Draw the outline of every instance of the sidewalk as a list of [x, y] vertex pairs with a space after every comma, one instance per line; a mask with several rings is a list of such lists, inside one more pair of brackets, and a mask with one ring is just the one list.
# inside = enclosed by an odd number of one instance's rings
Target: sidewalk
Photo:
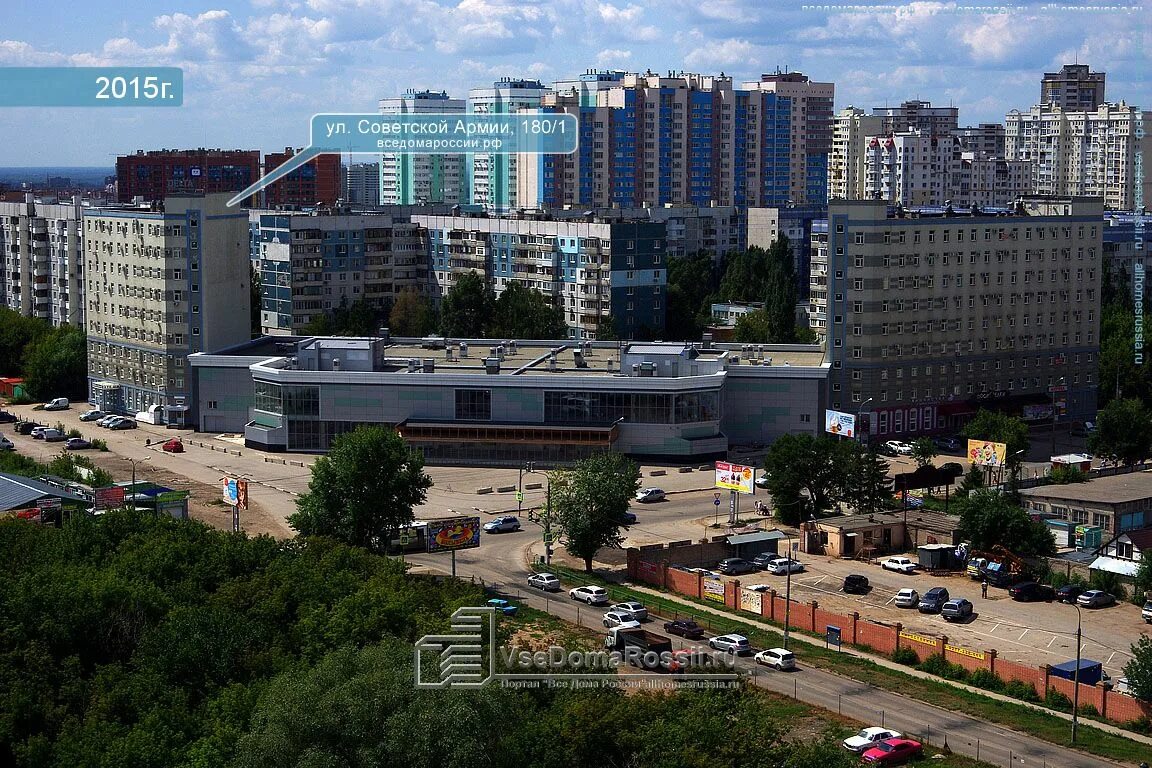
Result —
[[[1072, 715], [1000, 694], [942, 678], [893, 661], [885, 657], [865, 653], [850, 647], [845, 652], [873, 662], [881, 666], [915, 677], [949, 685], [999, 701], [1027, 707], [1071, 722]], [[664, 592], [645, 586], [624, 582], [628, 588], [682, 604], [696, 612], [706, 612], [764, 630], [781, 633], [782, 627], [756, 620], [751, 615], [722, 610], [683, 599], [674, 593]], [[1127, 739], [1152, 746], [1152, 737], [1135, 733], [1104, 722], [1081, 716], [1078, 721], [1082, 724]], [[823, 645], [823, 641], [797, 631], [791, 631], [788, 637], [792, 640], [816, 647]]]

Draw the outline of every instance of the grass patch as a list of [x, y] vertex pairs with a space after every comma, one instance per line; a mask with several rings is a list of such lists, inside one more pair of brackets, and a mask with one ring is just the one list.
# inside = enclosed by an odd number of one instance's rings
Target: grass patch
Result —
[[[795, 650], [803, 661], [816, 667], [949, 710], [960, 712], [1025, 733], [1052, 743], [1106, 758], [1134, 764], [1146, 759], [1149, 749], [1146, 745], [1087, 726], [1081, 721], [1075, 746], [1070, 741], [1070, 722], [1021, 704], [1000, 701], [939, 681], [912, 676], [851, 654], [806, 644]], [[766, 631], [749, 625], [736, 618], [691, 611], [683, 602], [705, 605], [720, 610], [729, 610], [722, 604], [695, 600], [689, 597], [673, 600], [630, 589], [607, 581], [601, 577], [551, 564], [547, 570], [571, 582], [594, 583], [606, 587], [613, 602], [636, 600], [644, 603], [654, 613], [664, 616], [690, 616], [711, 631], [719, 633], [738, 632], [747, 636], [754, 647], [771, 647], [778, 644], [783, 631]], [[1032, 687], [1012, 680], [1004, 686], [1003, 694], [1040, 702]], [[810, 637], [824, 637], [815, 633], [799, 632]], [[980, 765], [971, 761], [955, 765]]]

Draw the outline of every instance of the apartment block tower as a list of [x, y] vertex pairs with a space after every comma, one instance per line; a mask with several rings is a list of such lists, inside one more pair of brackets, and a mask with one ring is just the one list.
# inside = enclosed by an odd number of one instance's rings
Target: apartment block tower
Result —
[[833, 139], [829, 162], [828, 181], [828, 199], [865, 199], [866, 177], [866, 155], [870, 137], [881, 136], [883, 129], [883, 117], [870, 115], [861, 109], [850, 106], [835, 114], [833, 125]]
[[344, 200], [351, 205], [376, 206], [380, 204], [380, 163], [362, 163], [352, 163], [344, 167], [343, 178]]
[[83, 237], [81, 226], [82, 206], [78, 197], [67, 203], [39, 203], [28, 193], [23, 202], [0, 202], [0, 304], [24, 315], [44, 319], [56, 326], [67, 324], [84, 325]]
[[736, 90], [730, 77], [686, 73], [638, 74], [589, 72], [582, 84], [569, 84], [542, 98], [541, 111], [570, 113], [577, 116], [580, 134], [578, 151], [571, 155], [520, 155], [519, 196], [524, 207], [536, 207], [639, 208], [663, 206], [783, 206], [790, 198], [791, 100], [768, 90]]
[[[472, 153], [464, 156], [466, 194], [463, 201], [495, 211], [506, 211], [523, 206], [518, 197], [518, 155], [510, 154]], [[480, 114], [514, 114], [520, 111], [538, 107], [544, 94], [549, 90], [539, 81], [505, 77], [493, 83], [492, 87], [470, 89], [467, 111]]]
[[[385, 205], [413, 205], [431, 203], [461, 204], [466, 202], [465, 156], [446, 154], [406, 154], [386, 153], [381, 156], [379, 175], [379, 203]], [[379, 112], [386, 115], [454, 113], [465, 113], [466, 100], [449, 98], [447, 92], [409, 89], [401, 97], [380, 99]]]
[[663, 222], [605, 220], [563, 221], [529, 214], [499, 217], [412, 215], [412, 221], [425, 229], [436, 295], [442, 299], [463, 272], [478, 272], [486, 277], [498, 296], [511, 281], [540, 291], [562, 309], [572, 339], [594, 339], [600, 326], [611, 318], [619, 338], [628, 339], [659, 333], [664, 328], [667, 294], [666, 226]]
[[191, 400], [192, 379], [188, 374], [186, 358], [191, 353], [231, 346], [250, 339], [250, 281], [247, 212], [226, 205], [229, 193], [170, 196], [151, 205], [85, 209], [83, 213], [85, 291], [90, 401], [109, 413], [135, 413], [158, 405], [166, 423], [183, 425]]
[[762, 75], [759, 81], [744, 83], [743, 90], [775, 94], [790, 101], [789, 202], [796, 205], [825, 205], [828, 199], [828, 181], [829, 159], [832, 148], [834, 116], [833, 109], [835, 87], [833, 83], [815, 82], [801, 72], [777, 72]]
[[405, 216], [381, 213], [357, 214], [323, 210], [304, 212], [253, 210], [248, 212], [252, 239], [252, 261], [257, 265], [262, 279], [261, 333], [272, 335], [301, 334], [312, 320], [341, 305], [363, 300], [376, 309], [386, 310], [402, 289], [426, 293], [429, 285], [428, 255], [418, 227]]
[[931, 135], [945, 135], [953, 133], [958, 127], [958, 107], [933, 107], [929, 101], [908, 100], [895, 107], [874, 107], [871, 114], [882, 118], [881, 133], [886, 134], [914, 130], [918, 130]]
[[1103, 215], [1101, 200], [1086, 198], [1032, 197], [1023, 199], [1010, 214], [943, 214], [894, 209], [881, 201], [832, 201], [826, 222], [817, 222], [812, 237], [810, 324], [825, 343], [830, 364], [830, 408], [869, 415], [871, 436], [910, 436], [955, 428], [982, 407], [1033, 420], [1049, 420], [1054, 406], [1074, 419], [1092, 418], [1096, 402]]
[[1094, 111], [1105, 102], [1106, 72], [1091, 72], [1088, 65], [1073, 64], [1063, 66], [1059, 72], [1045, 73], [1042, 79], [1039, 104], [1057, 107], [1064, 110], [1081, 112]]
[[1144, 170], [1144, 163], [1152, 148], [1152, 115], [1122, 101], [1118, 103], [1104, 103], [1090, 111], [1069, 111], [1046, 104], [1033, 106], [1028, 112], [1013, 110], [1006, 117], [1006, 145], [1008, 159], [1028, 161], [1033, 165], [1033, 187], [1037, 194], [1102, 197], [1106, 207], [1113, 210], [1130, 210], [1146, 203], [1152, 193], [1152, 178]]
[[242, 191], [260, 177], [260, 152], [256, 150], [201, 149], [177, 150], [138, 151], [134, 154], [118, 157], [116, 162], [117, 192], [119, 203], [129, 203], [138, 198], [149, 202], [159, 200], [171, 194], [194, 192], [213, 193]]

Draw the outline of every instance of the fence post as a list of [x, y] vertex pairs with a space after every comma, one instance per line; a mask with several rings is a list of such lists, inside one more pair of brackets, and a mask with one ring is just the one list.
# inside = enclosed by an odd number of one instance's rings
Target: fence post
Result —
[[850, 643], [855, 646], [857, 642], [857, 623], [859, 619], [859, 615], [858, 612], [854, 612], [849, 615], [850, 621]]
[[897, 651], [901, 648], [900, 644], [902, 628], [902, 624], [898, 621], [895, 625], [895, 650]]
[[996, 667], [997, 651], [994, 649], [990, 649], [985, 653], [989, 666], [989, 670], [992, 674], [996, 674]]

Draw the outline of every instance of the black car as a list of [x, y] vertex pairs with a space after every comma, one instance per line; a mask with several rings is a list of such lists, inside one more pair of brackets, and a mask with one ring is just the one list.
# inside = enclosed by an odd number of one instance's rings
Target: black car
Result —
[[759, 570], [764, 570], [774, 560], [779, 559], [780, 555], [770, 552], [763, 552], [756, 555], [751, 561], [752, 565]]
[[1075, 584], [1066, 584], [1055, 591], [1055, 598], [1060, 602], [1074, 604], [1081, 593], [1082, 594], [1085, 588]]
[[961, 444], [959, 439], [952, 437], [937, 437], [932, 439], [934, 444], [939, 450], [945, 452], [955, 452], [960, 450]]
[[702, 639], [704, 635], [704, 629], [697, 624], [694, 620], [688, 619], [678, 619], [671, 622], [668, 622], [663, 625], [664, 629], [668, 634], [681, 636], [682, 638], [697, 640]]
[[0, 423], [9, 423], [18, 421], [16, 415], [6, 411], [0, 410]]
[[755, 566], [751, 563], [741, 558], [727, 558], [718, 562], [717, 569], [720, 573], [731, 575], [737, 575], [749, 573], [755, 570]]
[[939, 613], [945, 603], [949, 601], [949, 594], [947, 589], [943, 587], [933, 587], [924, 594], [919, 602], [918, 609], [921, 613]]
[[946, 462], [940, 466], [940, 469], [944, 471], [949, 472], [955, 477], [962, 477], [965, 473], [962, 465], [957, 462]]
[[26, 421], [28, 422], [19, 422], [15, 425], [14, 430], [17, 433], [23, 435], [30, 435], [34, 429], [41, 425], [39, 425], [34, 422]]
[[843, 584], [843, 591], [846, 593], [863, 594], [868, 592], [870, 587], [868, 577], [857, 574], [852, 574], [845, 577]]
[[1010, 587], [1008, 591], [1010, 597], [1014, 600], [1023, 602], [1040, 601], [1049, 601], [1055, 598], [1055, 591], [1049, 586], [1040, 584], [1033, 581], [1025, 581]]

